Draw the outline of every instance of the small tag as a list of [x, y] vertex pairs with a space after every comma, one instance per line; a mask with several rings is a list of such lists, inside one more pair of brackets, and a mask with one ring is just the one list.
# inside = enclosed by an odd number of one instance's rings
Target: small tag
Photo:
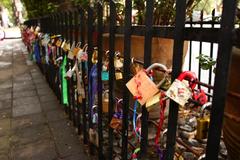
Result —
[[109, 79], [109, 72], [107, 71], [102, 71], [101, 78], [102, 76], [102, 81], [108, 81]]
[[66, 42], [66, 40], [64, 40], [61, 44], [61, 45], [62, 50]]
[[116, 70], [115, 75], [116, 80], [120, 80], [124, 78], [123, 77], [122, 72], [118, 71], [117, 72]]
[[159, 103], [161, 95], [160, 93], [157, 94], [147, 100], [146, 105], [146, 107], [148, 111], [152, 109], [155, 105]]
[[177, 79], [172, 83], [172, 84], [168, 90], [167, 89], [166, 96], [167, 96], [173, 100], [180, 105], [183, 106], [187, 103], [188, 99], [191, 98], [192, 93], [190, 89], [189, 89], [185, 83]]
[[80, 51], [81, 48], [77, 47], [75, 47], [72, 52], [73, 52], [73, 55], [76, 56], [77, 56], [79, 51]]
[[62, 43], [60, 39], [59, 38], [56, 42], [56, 46], [60, 47]]
[[71, 78], [73, 74], [73, 71], [70, 69], [69, 69], [66, 74], [66, 77]]
[[[142, 105], [144, 105], [148, 99], [154, 96], [159, 90], [152, 80], [148, 77], [144, 71], [145, 70], [142, 70], [138, 72], [126, 85], [130, 92], [135, 96], [140, 96], [143, 98], [139, 99], [138, 98], [138, 102]], [[140, 82], [140, 84], [141, 85], [137, 86], [138, 84], [135, 82]], [[140, 93], [141, 95], [138, 94]]]
[[123, 63], [120, 58], [119, 59], [115, 59], [114, 62], [114, 67], [119, 69], [120, 68], [124, 67], [123, 66]]

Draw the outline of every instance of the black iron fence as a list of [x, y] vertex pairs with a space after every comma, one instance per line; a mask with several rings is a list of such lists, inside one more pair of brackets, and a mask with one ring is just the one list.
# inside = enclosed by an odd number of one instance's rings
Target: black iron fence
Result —
[[[66, 106], [65, 110], [73, 124], [78, 130], [78, 134], [82, 135], [84, 144], [88, 144], [90, 155], [98, 155], [98, 159], [113, 159], [117, 157], [121, 159], [160, 159], [174, 159], [174, 157], [188, 157], [181, 155], [181, 147], [176, 148], [176, 144], [184, 147], [186, 152], [191, 152], [195, 158], [199, 158], [202, 154], [206, 153], [206, 159], [212, 160], [219, 158], [219, 145], [221, 138], [221, 134], [226, 92], [227, 81], [231, 49], [233, 42], [232, 32], [234, 28], [234, 21], [236, 2], [235, 0], [224, 0], [220, 29], [213, 26], [217, 23], [213, 20], [205, 23], [201, 17], [200, 27], [196, 28], [192, 26], [196, 22], [189, 21], [189, 27], [186, 26], [185, 20], [186, 0], [178, 0], [176, 3], [176, 19], [174, 27], [157, 26], [153, 26], [153, 0], [146, 1], [146, 24], [142, 26], [132, 26], [132, 1], [126, 0], [125, 7], [125, 17], [124, 26], [118, 26], [116, 22], [116, 6], [114, 1], [110, 0], [110, 19], [108, 24], [103, 25], [103, 8], [100, 3], [96, 6], [97, 14], [94, 14], [93, 8], [78, 8], [72, 11], [68, 11], [51, 15], [37, 19], [26, 21], [25, 24], [29, 26], [35, 26], [40, 25], [42, 33], [50, 34], [52, 40], [51, 44], [56, 50], [49, 57], [48, 63], [44, 62], [46, 51], [40, 44], [41, 50], [41, 59], [38, 63], [46, 78], [59, 99]], [[205, 145], [204, 150], [200, 151], [192, 148], [192, 144], [183, 139], [177, 130], [179, 130], [178, 119], [179, 121], [179, 105], [173, 101], [170, 101], [168, 117], [164, 132], [166, 139], [162, 147], [157, 150], [152, 148], [151, 141], [149, 138], [152, 127], [158, 126], [158, 121], [151, 120], [147, 109], [144, 104], [138, 112], [141, 116], [141, 139], [131, 140], [138, 135], [130, 133], [133, 125], [131, 120], [135, 113], [132, 107], [132, 97], [128, 89], [125, 85], [132, 78], [132, 74], [130, 70], [132, 63], [140, 64], [145, 68], [149, 67], [152, 63], [152, 40], [154, 37], [163, 38], [169, 38], [174, 40], [171, 78], [172, 82], [179, 76], [182, 70], [184, 55], [184, 41], [188, 41], [189, 50], [188, 69], [193, 70], [192, 64], [193, 41], [199, 41], [199, 49], [198, 53], [202, 54], [202, 42], [210, 42], [210, 51], [209, 56], [213, 58], [213, 51], [214, 43], [218, 44], [217, 64], [214, 83], [212, 83], [212, 67], [208, 73], [207, 83], [200, 82], [202, 78], [200, 64], [196, 70], [199, 81], [193, 82], [207, 88], [209, 99], [212, 103], [209, 129], [207, 141], [200, 143]], [[82, 49], [87, 46], [87, 61], [78, 61], [77, 66], [79, 72], [74, 72], [72, 76], [68, 77], [66, 84], [67, 89], [65, 94], [63, 82], [64, 77], [58, 75], [64, 67], [65, 72], [74, 68], [77, 60], [76, 56], [71, 59], [65, 59], [69, 51], [61, 48], [68, 40], [70, 44], [81, 42], [78, 47]], [[131, 36], [144, 36], [144, 39], [144, 52], [144, 57], [143, 61], [131, 58]], [[120, 120], [116, 123], [122, 126], [117, 130], [108, 125], [112, 122], [112, 117], [116, 115], [116, 106], [122, 108], [122, 114]], [[115, 44], [117, 34], [124, 35], [123, 47], [123, 55], [116, 55]], [[108, 69], [109, 75], [107, 82], [102, 79], [103, 66], [106, 56], [108, 59]], [[103, 49], [104, 37], [104, 33], [109, 33], [108, 43], [109, 45], [107, 57]], [[115, 65], [116, 57], [123, 60], [123, 67], [121, 71], [117, 70]], [[104, 101], [106, 100], [103, 96], [105, 90], [108, 90], [108, 103], [107, 112], [103, 111], [105, 106]], [[79, 75], [81, 75], [82, 92], [78, 92]], [[210, 24], [211, 28], [204, 28], [202, 24]], [[64, 94], [68, 95], [66, 101], [69, 103], [64, 103]], [[116, 92], [116, 88], [120, 87], [121, 92]], [[61, 45], [56, 44], [60, 39]], [[121, 81], [117, 77], [122, 75]], [[192, 100], [196, 104], [200, 104], [196, 101]], [[98, 107], [93, 107], [95, 103]], [[65, 66], [61, 64], [66, 63]]]

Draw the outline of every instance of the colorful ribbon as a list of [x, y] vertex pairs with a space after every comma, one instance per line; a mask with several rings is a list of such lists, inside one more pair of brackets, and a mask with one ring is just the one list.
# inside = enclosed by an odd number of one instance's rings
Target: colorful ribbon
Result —
[[64, 57], [61, 67], [61, 73], [62, 89], [62, 94], [63, 104], [68, 106], [69, 105], [68, 98], [68, 94], [67, 79], [65, 78], [66, 74], [66, 72], [67, 58], [65, 54]]

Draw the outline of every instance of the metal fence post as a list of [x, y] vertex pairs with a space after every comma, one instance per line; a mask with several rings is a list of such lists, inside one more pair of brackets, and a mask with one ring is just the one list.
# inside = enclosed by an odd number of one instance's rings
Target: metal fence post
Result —
[[[126, 0], [125, 3], [125, 13], [124, 40], [124, 58], [123, 77], [123, 84], [126, 84], [129, 81], [130, 77], [130, 69], [129, 71], [130, 66], [131, 52], [131, 29], [132, 21], [131, 23], [132, 13], [132, 1], [130, 0]], [[123, 160], [127, 160], [128, 158], [128, 125], [129, 99], [129, 92], [126, 86], [124, 85], [123, 92], [123, 113], [122, 132], [122, 158]]]
[[208, 160], [217, 159], [219, 150], [219, 145], [220, 141], [222, 124], [223, 120], [225, 102], [226, 98], [228, 77], [230, 60], [231, 59], [232, 39], [232, 31], [234, 27], [235, 14], [236, 6], [236, 0], [224, 0], [223, 3], [223, 10], [222, 14], [220, 34], [219, 39], [219, 43], [217, 63], [215, 80], [214, 89], [213, 99], [211, 111], [210, 123], [208, 137], [206, 152], [206, 159]]
[[[176, 3], [176, 16], [175, 25], [174, 40], [173, 59], [173, 64], [172, 81], [174, 81], [180, 73], [182, 68], [183, 49], [184, 37], [185, 14], [186, 8], [186, 0], [177, 0]], [[168, 124], [167, 141], [167, 146], [166, 157], [164, 157], [168, 160], [172, 160], [174, 157], [176, 138], [176, 132], [177, 126], [178, 112], [179, 108], [178, 104], [171, 100], [170, 105], [168, 120]]]
[[[109, 105], [108, 112], [109, 110], [108, 117], [108, 123], [110, 124], [113, 114], [114, 107], [115, 101], [115, 96], [114, 91], [115, 85], [114, 87], [115, 75], [114, 61], [115, 51], [115, 42], [116, 18], [116, 6], [114, 1], [112, 0], [110, 0], [110, 21], [109, 40]], [[108, 135], [109, 137], [108, 143], [109, 143], [108, 155], [108, 159], [111, 160], [113, 159], [113, 130], [110, 126]]]

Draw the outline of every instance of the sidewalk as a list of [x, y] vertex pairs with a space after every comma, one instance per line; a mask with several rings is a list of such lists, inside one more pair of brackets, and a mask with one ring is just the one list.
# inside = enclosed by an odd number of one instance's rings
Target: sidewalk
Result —
[[55, 96], [42, 75], [36, 65], [28, 66], [26, 64], [26, 51], [20, 39], [8, 40], [0, 41], [0, 160], [84, 160], [89, 158], [83, 152], [83, 146], [70, 122], [65, 114], [62, 105], [61, 107]]

